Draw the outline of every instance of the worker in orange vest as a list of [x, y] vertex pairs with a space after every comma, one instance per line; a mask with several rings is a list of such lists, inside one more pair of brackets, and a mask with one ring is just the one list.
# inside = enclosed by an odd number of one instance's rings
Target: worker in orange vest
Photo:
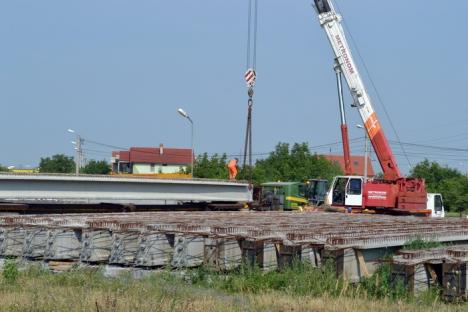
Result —
[[237, 173], [237, 168], [238, 158], [235, 158], [230, 160], [227, 166], [229, 171], [229, 179], [231, 180], [235, 180]]

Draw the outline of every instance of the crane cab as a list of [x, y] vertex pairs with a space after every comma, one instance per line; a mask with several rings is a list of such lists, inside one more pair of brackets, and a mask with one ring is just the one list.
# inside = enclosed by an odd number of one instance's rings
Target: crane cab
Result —
[[338, 176], [335, 177], [327, 194], [325, 202], [327, 205], [334, 206], [340, 206], [362, 208], [363, 204], [363, 194], [364, 180], [362, 176]]

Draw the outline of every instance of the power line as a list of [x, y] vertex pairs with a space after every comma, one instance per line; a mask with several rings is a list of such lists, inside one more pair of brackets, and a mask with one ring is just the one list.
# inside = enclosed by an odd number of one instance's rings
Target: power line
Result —
[[[468, 152], [468, 149], [451, 147], [445, 147], [423, 144], [408, 142], [399, 142], [391, 140], [389, 142], [394, 144], [398, 142], [398, 146], [403, 145], [411, 150], [404, 153], [400, 153], [395, 149], [395, 155], [400, 156], [404, 156], [406, 155], [412, 159], [427, 159], [425, 158], [449, 161], [455, 161], [460, 162], [468, 161], [464, 154], [459, 154]], [[316, 153], [321, 150], [329, 149], [329, 151], [337, 154], [341, 154], [341, 141], [337, 141], [333, 142], [309, 146], [309, 151]], [[123, 147], [84, 138], [85, 142], [104, 147], [113, 149], [126, 150], [130, 150], [130, 148]], [[211, 152], [213, 153], [206, 153], [210, 158], [216, 155], [230, 157], [241, 157], [245, 155], [241, 153]], [[354, 151], [362, 146], [359, 143], [363, 142], [364, 137], [350, 138], [350, 145]], [[105, 156], [109, 155], [107, 151], [88, 148], [84, 148], [83, 150], [92, 155]], [[262, 159], [274, 153], [274, 151], [262, 152], [252, 154], [257, 160]], [[132, 148], [132, 150], [142, 154], [154, 154], [154, 152], [144, 149]], [[165, 151], [165, 153], [176, 159], [179, 158], [186, 158], [186, 156]], [[155, 151], [158, 147], [154, 147]], [[319, 154], [326, 154], [325, 152]]]
[[[459, 148], [449, 147], [445, 147], [429, 145], [414, 143], [405, 142], [401, 142], [401, 144], [409, 146], [413, 146], [425, 148], [434, 149], [445, 150], [463, 152], [468, 152], [468, 149]], [[389, 142], [391, 142], [395, 143], [395, 141], [389, 140]]]

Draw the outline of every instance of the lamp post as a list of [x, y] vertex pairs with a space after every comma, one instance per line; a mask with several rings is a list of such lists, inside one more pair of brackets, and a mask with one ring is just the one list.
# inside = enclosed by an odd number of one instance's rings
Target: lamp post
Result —
[[69, 129], [67, 130], [69, 133], [76, 134], [76, 141], [72, 141], [73, 144], [75, 144], [76, 155], [75, 158], [75, 173], [77, 176], [79, 175], [79, 171], [81, 167], [82, 161], [82, 147], [81, 149], [82, 141], [83, 141], [81, 137], [76, 131], [72, 129]]
[[181, 116], [185, 118], [190, 122], [191, 126], [191, 175], [193, 179], [194, 165], [194, 134], [193, 121], [190, 117], [186, 111], [181, 108], [180, 107], [177, 111]]
[[367, 132], [365, 128], [362, 125], [358, 124], [357, 123], [356, 127], [364, 130], [364, 135], [365, 133], [364, 140], [365, 140], [364, 145], [365, 143], [364, 150], [364, 182], [366, 182], [368, 177], [367, 168], [368, 151], [367, 142]]

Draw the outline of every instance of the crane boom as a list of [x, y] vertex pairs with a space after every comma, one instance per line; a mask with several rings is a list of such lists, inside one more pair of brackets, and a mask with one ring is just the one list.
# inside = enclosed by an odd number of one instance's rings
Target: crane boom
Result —
[[354, 102], [353, 106], [357, 108], [383, 171], [384, 179], [394, 181], [402, 177], [395, 158], [381, 126], [380, 122], [373, 108], [371, 100], [359, 73], [358, 69], [355, 63], [345, 36], [343, 28], [341, 24], [342, 17], [335, 10], [330, 0], [314, 0], [319, 19], [320, 24], [325, 31], [331, 45], [337, 61], [345, 78]]

